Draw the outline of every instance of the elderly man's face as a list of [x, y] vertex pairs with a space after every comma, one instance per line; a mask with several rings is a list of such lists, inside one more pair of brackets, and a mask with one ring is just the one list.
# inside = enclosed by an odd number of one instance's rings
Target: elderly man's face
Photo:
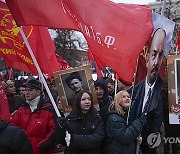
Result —
[[165, 38], [166, 38], [164, 30], [160, 29], [158, 30], [157, 30], [153, 38], [151, 45], [150, 52], [147, 59], [147, 81], [149, 85], [151, 85], [155, 82], [156, 78], [158, 75], [159, 71], [162, 61], [163, 57], [163, 53], [165, 49]]
[[81, 89], [82, 91], [82, 82], [78, 79], [72, 79], [70, 82], [70, 88], [76, 93], [80, 91]]

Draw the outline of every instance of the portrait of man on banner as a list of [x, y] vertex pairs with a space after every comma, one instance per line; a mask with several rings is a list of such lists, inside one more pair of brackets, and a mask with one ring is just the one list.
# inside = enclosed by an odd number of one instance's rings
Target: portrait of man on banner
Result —
[[143, 113], [147, 113], [148, 117], [144, 126], [142, 134], [143, 141], [141, 145], [141, 150], [142, 148], [143, 153], [156, 151], [156, 149], [150, 149], [147, 143], [147, 138], [150, 133], [155, 132], [159, 132], [163, 118], [163, 114], [162, 101], [161, 94], [160, 96], [162, 81], [164, 81], [160, 78], [159, 73], [164, 56], [165, 49], [166, 43], [166, 32], [163, 28], [159, 28], [154, 31], [154, 32], [150, 41], [148, 51], [146, 62], [147, 72], [146, 76], [142, 81], [135, 85], [133, 92], [131, 91], [132, 95], [132, 99], [131, 108], [129, 116], [129, 123], [132, 123], [132, 121], [138, 118], [140, 118]]
[[169, 115], [169, 124], [180, 124], [180, 116], [179, 118], [180, 110], [180, 56], [179, 54], [177, 55], [169, 55], [168, 58], [168, 97]]
[[179, 104], [180, 106], [180, 59], [175, 59], [175, 87], [176, 93], [175, 91], [176, 95], [176, 104]]

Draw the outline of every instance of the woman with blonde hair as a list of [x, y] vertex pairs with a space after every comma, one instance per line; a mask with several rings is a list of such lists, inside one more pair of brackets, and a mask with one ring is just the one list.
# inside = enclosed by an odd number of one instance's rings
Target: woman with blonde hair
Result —
[[104, 144], [103, 149], [103, 153], [106, 154], [135, 154], [136, 152], [136, 146], [137, 144], [141, 144], [142, 138], [138, 137], [141, 133], [146, 120], [146, 113], [143, 113], [141, 117], [137, 119], [130, 124], [128, 126], [127, 121], [127, 117], [129, 108], [131, 103], [131, 99], [129, 93], [125, 90], [124, 90], [117, 93], [112, 103], [109, 108], [109, 111], [107, 116], [107, 120], [105, 126], [106, 135]]

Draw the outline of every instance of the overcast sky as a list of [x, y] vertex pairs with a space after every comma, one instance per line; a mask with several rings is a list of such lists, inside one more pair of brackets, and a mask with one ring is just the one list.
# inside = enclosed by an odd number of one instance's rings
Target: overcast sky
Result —
[[147, 4], [151, 2], [155, 2], [155, 0], [110, 0], [117, 3], [123, 3], [136, 4]]

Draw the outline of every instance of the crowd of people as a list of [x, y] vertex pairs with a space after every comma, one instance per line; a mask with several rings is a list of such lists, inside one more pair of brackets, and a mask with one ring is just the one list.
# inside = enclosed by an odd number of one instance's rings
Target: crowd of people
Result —
[[166, 100], [167, 91], [161, 90], [163, 81], [158, 74], [162, 60], [165, 46], [164, 42], [166, 35], [164, 29], [158, 29], [153, 36], [147, 62], [147, 75], [145, 79], [133, 87], [133, 86], [125, 84], [119, 80], [116, 88], [115, 85], [115, 81], [110, 77], [98, 79], [94, 82], [95, 90], [97, 96], [99, 107], [99, 111], [93, 106], [94, 102], [92, 94], [89, 90], [83, 88], [82, 80], [78, 73], [73, 73], [65, 80], [66, 84], [75, 92], [72, 101], [68, 104], [72, 106], [72, 110], [66, 118], [62, 111], [62, 107], [60, 99], [58, 95], [58, 89], [55, 83], [54, 79], [48, 79], [47, 82], [50, 90], [60, 112], [62, 117], [57, 117], [49, 98], [41, 83], [38, 79], [32, 78], [25, 80], [3, 80], [2, 85], [7, 97], [9, 108], [11, 115], [10, 121], [6, 122], [0, 119], [0, 152], [6, 154], [15, 153], [52, 154], [59, 151], [69, 154], [135, 154], [139, 153], [148, 154], [157, 154], [156, 148], [158, 147], [150, 148], [147, 142], [148, 135], [152, 133], [160, 132], [160, 128], [163, 121], [163, 102], [167, 104]]

